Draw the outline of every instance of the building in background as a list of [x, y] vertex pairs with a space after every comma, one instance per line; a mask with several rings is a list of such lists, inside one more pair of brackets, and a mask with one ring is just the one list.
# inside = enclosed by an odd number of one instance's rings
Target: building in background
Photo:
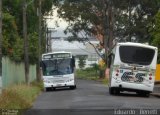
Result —
[[[79, 57], [84, 56], [85, 58], [85, 63], [86, 61], [85, 68], [90, 67], [94, 64], [98, 64], [99, 57], [94, 48], [88, 43], [87, 42], [85, 43], [80, 42], [76, 41], [71, 42], [67, 41], [67, 37], [54, 37], [53, 39], [53, 36], [51, 40], [52, 46], [52, 52], [59, 51], [65, 51], [72, 52], [72, 53], [75, 57], [76, 61], [75, 59], [76, 63], [76, 68], [79, 68], [78, 63], [79, 65]], [[99, 43], [99, 41], [93, 38], [89, 40], [91, 41], [90, 42], [95, 46], [97, 46]]]

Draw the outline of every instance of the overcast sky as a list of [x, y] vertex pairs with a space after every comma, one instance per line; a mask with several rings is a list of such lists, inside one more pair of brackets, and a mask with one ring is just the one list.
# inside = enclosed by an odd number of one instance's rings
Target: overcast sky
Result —
[[[56, 28], [54, 29], [58, 32], [53, 33], [52, 36], [55, 37], [63, 37], [68, 36], [64, 34], [64, 31], [68, 24], [67, 23], [67, 22], [62, 19], [58, 18], [57, 15], [57, 11], [54, 11], [53, 16], [50, 16], [46, 18], [50, 18], [52, 19], [47, 19], [47, 22], [48, 28]], [[55, 23], [57, 20], [58, 24], [58, 28]]]

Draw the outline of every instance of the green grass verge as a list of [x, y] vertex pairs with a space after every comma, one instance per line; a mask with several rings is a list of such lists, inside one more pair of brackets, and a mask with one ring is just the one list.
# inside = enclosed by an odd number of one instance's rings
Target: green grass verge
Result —
[[76, 72], [76, 77], [80, 79], [91, 80], [99, 81], [103, 83], [101, 84], [108, 84], [108, 80], [104, 78], [101, 78], [100, 80], [99, 75], [99, 71], [94, 69], [95, 68], [85, 68], [87, 69], [84, 69], [80, 70], [82, 69], [77, 69]]
[[88, 69], [84, 69], [80, 70], [82, 69], [77, 69], [76, 72], [76, 77], [81, 79], [92, 80], [98, 80], [99, 79], [98, 74], [98, 70], [96, 73], [96, 70], [92, 68], [86, 68]]
[[30, 85], [26, 85], [22, 84], [21, 85], [17, 85], [4, 89], [3, 92], [0, 96], [0, 108], [3, 109], [27, 109], [31, 107], [32, 107], [32, 105], [34, 101], [41, 91], [42, 90], [40, 86], [41, 86], [42, 83], [35, 83], [34, 81], [34, 83]]

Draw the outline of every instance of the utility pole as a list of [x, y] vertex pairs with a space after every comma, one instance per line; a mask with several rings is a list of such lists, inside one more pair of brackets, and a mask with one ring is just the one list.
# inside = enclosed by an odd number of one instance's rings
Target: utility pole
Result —
[[47, 46], [46, 50], [47, 48], [47, 52], [52, 52], [52, 33], [56, 32], [57, 30], [54, 29], [56, 28], [47, 28], [47, 38], [46, 42], [47, 40], [46, 45], [47, 43], [46, 48]]
[[113, 20], [113, 7], [112, 0], [109, 0], [109, 1], [108, 5], [109, 3], [108, 9], [108, 24], [109, 28], [108, 35], [109, 35], [108, 44], [107, 44], [110, 51], [112, 49], [113, 45], [113, 31], [114, 27]]
[[29, 84], [29, 64], [28, 49], [28, 44], [27, 29], [27, 24], [26, 15], [26, 11], [27, 7], [26, 0], [23, 0], [23, 30], [24, 44], [24, 54], [25, 68], [25, 80], [26, 84]]
[[2, 37], [3, 39], [2, 32], [2, 0], [0, 0], [0, 95], [2, 91]]
[[109, 6], [110, 8], [109, 4], [109, 0], [103, 0], [104, 7], [103, 11], [104, 9], [103, 13], [104, 17], [103, 21], [104, 19], [104, 39], [103, 40], [105, 52], [105, 62], [108, 66], [108, 61], [109, 47], [108, 43], [110, 38], [109, 37], [109, 30], [110, 32], [109, 27]]
[[105, 61], [108, 67], [109, 67], [109, 58], [108, 60], [109, 53], [113, 46], [113, 31], [114, 27], [113, 20], [113, 8], [112, 1], [110, 0], [103, 0], [104, 6], [105, 4], [104, 17], [104, 31], [105, 29], [104, 34], [104, 41], [105, 55]]
[[128, 26], [129, 34], [128, 37], [129, 35], [128, 41], [131, 42], [131, 0], [129, 0], [128, 7], [129, 16], [128, 19]]
[[38, 57], [37, 70], [37, 81], [40, 81], [41, 79], [41, 70], [40, 66], [41, 56], [41, 34], [42, 30], [41, 32], [42, 28], [41, 26], [43, 25], [41, 24], [42, 22], [41, 23], [42, 19], [40, 18], [42, 18], [41, 11], [41, 0], [39, 0], [39, 6], [38, 10], [39, 24], [38, 34], [39, 32], [38, 36], [39, 34], [38, 45]]

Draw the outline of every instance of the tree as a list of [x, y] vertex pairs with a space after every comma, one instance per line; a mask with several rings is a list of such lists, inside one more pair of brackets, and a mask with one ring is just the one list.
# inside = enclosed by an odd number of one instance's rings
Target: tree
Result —
[[[154, 31], [153, 30], [151, 34], [152, 36], [152, 45], [157, 46], [155, 47], [159, 47], [157, 48], [160, 49], [160, 11], [159, 11], [154, 18], [155, 18], [155, 22]], [[158, 51], [158, 58], [157, 62], [160, 63], [160, 51], [159, 49]]]
[[59, 1], [59, 4], [56, 4], [59, 9], [58, 10], [59, 17], [63, 18], [64, 19], [69, 22], [69, 26], [66, 28], [65, 32], [71, 32], [74, 37], [75, 38], [79, 38], [76, 36], [83, 36], [81, 35], [90, 36], [95, 36], [100, 42], [106, 50], [106, 54], [111, 49], [112, 45], [112, 41], [116, 36], [121, 41], [131, 41], [131, 36], [135, 36], [138, 42], [144, 42], [149, 41], [151, 37], [149, 33], [150, 28], [153, 28], [153, 18], [154, 16], [157, 12], [159, 8], [159, 1], [157, 0], [152, 1], [148, 0], [63, 0], [63, 2], [60, 0], [56, 0]]
[[118, 0], [114, 0], [115, 14], [115, 36], [118, 36], [121, 40], [122, 41], [131, 41], [131, 37], [134, 36], [135, 36], [138, 42], [148, 42], [150, 39], [151, 38], [150, 33], [150, 29], [153, 28], [153, 19], [154, 15], [158, 12], [160, 2], [156, 0], [152, 1], [148, 0], [121, 0], [123, 1]]
[[25, 70], [25, 81], [27, 85], [29, 82], [29, 63], [28, 48], [28, 41], [27, 28], [27, 24], [26, 15], [27, 5], [26, 0], [23, 0], [23, 32], [24, 46], [24, 56]]
[[[0, 77], [2, 77], [2, 0], [0, 0]], [[0, 91], [0, 93], [1, 93], [1, 92]]]
[[[13, 61], [20, 62], [24, 61], [24, 51], [23, 49], [24, 45], [22, 44], [17, 44], [23, 42], [23, 31], [22, 8], [22, 0], [3, 0], [3, 30], [2, 32], [4, 37], [3, 40], [2, 48], [2, 52], [4, 56], [9, 56]], [[38, 32], [38, 18], [37, 14], [38, 0], [26, 0], [27, 8], [26, 12], [27, 14], [26, 19], [27, 17], [27, 29], [29, 36], [28, 35], [29, 41], [28, 40], [29, 44], [28, 46], [29, 48], [29, 58], [33, 58], [29, 60], [31, 60], [31, 64], [33, 64], [37, 63], [38, 57], [38, 55], [33, 55], [36, 57], [30, 56], [30, 54], [35, 54], [35, 50], [31, 50], [32, 44], [33, 44], [32, 41], [34, 41], [38, 39], [36, 35]], [[52, 6], [54, 2], [51, 0], [43, 0], [42, 5], [43, 9], [42, 10], [42, 18], [44, 15], [48, 15], [51, 10], [52, 10]], [[42, 36], [43, 38], [41, 44], [42, 42], [42, 50], [44, 53], [45, 49], [45, 41], [44, 37], [45, 35], [45, 31], [42, 31]], [[42, 23], [42, 29], [45, 29], [45, 21], [43, 18]], [[38, 44], [35, 44], [35, 49], [38, 48]], [[17, 49], [17, 48], [21, 48], [22, 49]], [[32, 59], [35, 58], [37, 59]]]
[[[38, 39], [37, 32], [38, 34], [38, 21], [37, 10], [38, 4], [37, 4], [39, 0], [3, 0], [3, 12], [4, 10], [3, 17], [3, 32], [4, 38], [2, 48], [3, 55], [8, 56], [14, 61], [19, 62], [24, 61], [25, 63], [25, 74], [26, 82], [27, 84], [29, 80], [28, 75], [29, 77], [29, 59], [31, 64], [39, 63], [40, 59], [38, 62], [39, 56], [38, 57], [37, 52], [40, 48], [38, 49]], [[48, 15], [48, 14], [52, 9], [53, 1], [51, 0], [43, 0], [42, 7], [43, 7], [42, 12], [42, 18], [44, 15]], [[43, 39], [40, 43], [44, 52], [45, 48], [44, 50], [45, 45], [45, 40]], [[44, 29], [46, 24], [45, 25], [45, 20], [44, 20], [41, 22], [44, 23], [39, 26]], [[45, 35], [45, 31], [42, 31], [41, 35], [43, 36]], [[28, 31], [29, 35], [28, 37], [27, 33]], [[22, 11], [22, 6], [23, 8], [23, 14]], [[24, 45], [23, 43], [24, 41]]]
[[78, 64], [80, 69], [83, 69], [85, 67], [86, 63], [86, 57], [84, 56], [80, 56], [79, 59], [78, 63], [79, 62]]

